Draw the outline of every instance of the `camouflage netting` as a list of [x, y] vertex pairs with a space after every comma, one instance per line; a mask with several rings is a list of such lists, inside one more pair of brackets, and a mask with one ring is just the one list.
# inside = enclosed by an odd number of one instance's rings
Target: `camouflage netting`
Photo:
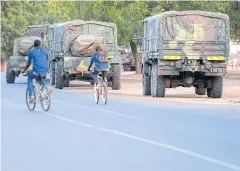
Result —
[[170, 12], [165, 12], [158, 15], [146, 18], [145, 21], [144, 33], [145, 37], [149, 39], [145, 47], [145, 51], [147, 54], [154, 53], [161, 53], [162, 51], [168, 55], [194, 56], [196, 57], [208, 55], [217, 55], [228, 56], [227, 54], [229, 51], [229, 17], [225, 14], [209, 12], [197, 11], [168, 11]]
[[15, 56], [22, 55], [24, 56], [27, 55], [28, 51], [33, 47], [34, 41], [38, 39], [39, 40], [41, 40], [40, 37], [32, 36], [28, 37], [21, 37], [14, 40], [14, 44], [13, 53]]
[[87, 56], [91, 56], [96, 52], [95, 50], [96, 46], [101, 46], [106, 52], [107, 50], [106, 43], [106, 39], [103, 35], [91, 34], [82, 34], [76, 38], [71, 46], [71, 51], [72, 55], [77, 56], [83, 56], [83, 55]]

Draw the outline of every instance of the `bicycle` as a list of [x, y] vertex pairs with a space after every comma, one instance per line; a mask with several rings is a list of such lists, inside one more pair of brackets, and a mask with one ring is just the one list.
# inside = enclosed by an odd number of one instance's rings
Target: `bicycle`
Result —
[[97, 75], [99, 84], [99, 88], [97, 90], [97, 86], [95, 82], [94, 85], [94, 95], [96, 104], [100, 103], [99, 102], [99, 95], [102, 95], [102, 100], [105, 105], [107, 102], [107, 88], [108, 90], [106, 78], [104, 80], [103, 78], [103, 74], [101, 73], [108, 70], [100, 70]]
[[[27, 86], [26, 93], [26, 100], [27, 106], [30, 111], [32, 111], [34, 110], [36, 106], [36, 102], [39, 100], [41, 104], [42, 108], [44, 111], [48, 111], [50, 108], [51, 101], [51, 97], [49, 96], [47, 87], [42, 85], [41, 83], [43, 78], [44, 80], [46, 76], [39, 75], [36, 81], [35, 77], [32, 81], [33, 81], [33, 89], [34, 103], [32, 104], [30, 104], [29, 91]], [[47, 105], [45, 109], [44, 102], [46, 99]], [[33, 105], [32, 107], [30, 106]], [[45, 93], [47, 94], [44, 94]]]

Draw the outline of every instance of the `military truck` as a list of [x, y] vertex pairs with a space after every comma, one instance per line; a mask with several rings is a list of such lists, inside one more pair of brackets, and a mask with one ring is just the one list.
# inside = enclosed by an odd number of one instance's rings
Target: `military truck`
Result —
[[119, 57], [117, 55], [117, 29], [116, 25], [112, 23], [91, 21], [74, 20], [63, 23], [54, 24], [49, 27], [49, 55], [51, 64], [50, 65], [50, 77], [52, 85], [59, 89], [63, 89], [64, 87], [68, 87], [71, 80], [83, 80], [92, 82], [91, 72], [87, 71], [90, 61], [91, 56], [95, 51], [95, 46], [100, 45], [108, 52], [108, 56], [110, 67], [110, 72], [109, 70], [108, 80], [113, 90], [120, 90], [120, 85], [121, 65]]
[[[223, 89], [223, 77], [226, 72], [227, 62], [229, 54], [229, 18], [227, 14], [198, 11], [168, 11], [155, 16], [148, 17], [143, 20], [142, 55], [142, 83], [143, 95], [150, 95], [154, 97], [165, 97], [165, 88], [175, 88], [180, 86], [185, 87], [195, 87], [195, 93], [198, 95], [205, 95], [207, 91], [207, 97], [217, 98], [221, 98]], [[133, 32], [135, 38], [138, 39], [137, 34], [137, 29], [135, 28]]]
[[[25, 67], [27, 63], [27, 54], [29, 50], [33, 47], [33, 42], [37, 39], [42, 41], [43, 43], [45, 40], [44, 46], [47, 47], [47, 44], [46, 37], [43, 36], [46, 35], [47, 35], [48, 27], [50, 25], [36, 25], [32, 26], [28, 26], [26, 31], [27, 35], [23, 37], [16, 38], [14, 41], [13, 46], [13, 56], [10, 56], [8, 61], [6, 75], [6, 82], [9, 83], [15, 83], [15, 78], [18, 77], [19, 77], [20, 73]], [[26, 72], [27, 72], [32, 69], [32, 65], [31, 65]]]
[[133, 56], [131, 52], [131, 48], [126, 46], [121, 46], [119, 47], [118, 48], [118, 55], [121, 61], [122, 67], [123, 65], [123, 70], [126, 71], [134, 71], [135, 69], [135, 61]]
[[[27, 56], [28, 51], [33, 47], [33, 44], [34, 40], [39, 39], [40, 41], [40, 38], [35, 36], [29, 36], [31, 37], [24, 36], [26, 37], [20, 37], [15, 39], [13, 45], [13, 56], [10, 56], [8, 60], [6, 72], [6, 81], [8, 84], [12, 84], [16, 82], [15, 81], [16, 77], [19, 77], [21, 71], [25, 68], [27, 61], [28, 57]], [[32, 69], [32, 65], [31, 65], [26, 72]]]

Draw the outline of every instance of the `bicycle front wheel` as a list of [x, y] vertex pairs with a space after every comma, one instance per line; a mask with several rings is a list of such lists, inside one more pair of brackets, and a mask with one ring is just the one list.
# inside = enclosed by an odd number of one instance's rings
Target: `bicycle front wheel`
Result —
[[50, 109], [51, 99], [50, 95], [49, 95], [47, 87], [43, 86], [40, 91], [40, 101], [42, 108], [44, 111], [48, 111]]
[[95, 83], [94, 86], [94, 93], [95, 103], [98, 104], [99, 100], [99, 89], [97, 89], [97, 85]]
[[105, 105], [107, 102], [107, 90], [108, 88], [106, 83], [103, 83], [102, 88], [101, 86], [102, 90], [102, 100]]
[[28, 87], [27, 86], [26, 93], [26, 103], [29, 110], [32, 111], [35, 109], [36, 105], [36, 95], [34, 85], [33, 87], [33, 93], [34, 99], [34, 103], [30, 103], [30, 99]]

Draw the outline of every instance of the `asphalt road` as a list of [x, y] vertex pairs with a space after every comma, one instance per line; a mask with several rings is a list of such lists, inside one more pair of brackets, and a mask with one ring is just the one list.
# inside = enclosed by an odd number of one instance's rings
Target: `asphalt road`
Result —
[[2, 90], [1, 99], [1, 109], [2, 113], [1, 120], [1, 135], [2, 171], [104, 171], [233, 171], [240, 170], [240, 108], [228, 105], [184, 104], [176, 103], [172, 104], [166, 103], [156, 104], [114, 99], [110, 97], [107, 105], [95, 105], [92, 94], [82, 93], [72, 93], [60, 91], [54, 89], [52, 99], [53, 99], [51, 109], [47, 112], [42, 112], [40, 104], [37, 104], [37, 110], [32, 112], [28, 111], [25, 100], [26, 78], [17, 79], [15, 84], [6, 84], [4, 74], [2, 74], [1, 81]]

